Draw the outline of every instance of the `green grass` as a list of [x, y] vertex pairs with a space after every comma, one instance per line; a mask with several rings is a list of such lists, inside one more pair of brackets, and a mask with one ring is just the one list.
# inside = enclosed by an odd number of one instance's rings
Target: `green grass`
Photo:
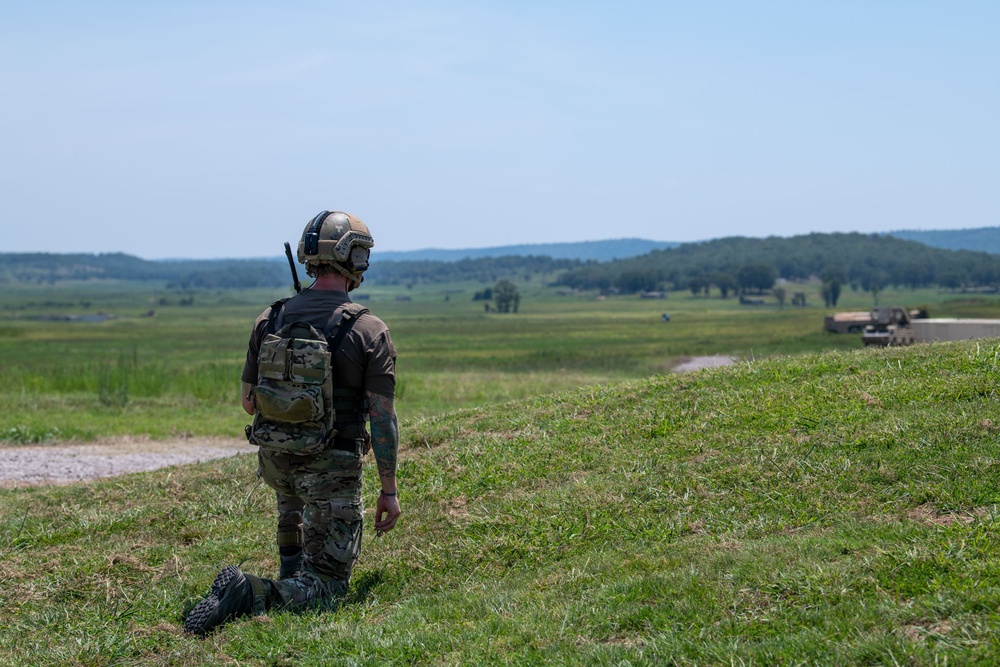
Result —
[[[277, 569], [271, 494], [255, 479], [256, 462], [248, 456], [71, 486], [0, 490], [0, 663], [34, 665], [533, 665], [799, 665], [992, 665], [1000, 661], [1000, 403], [997, 390], [1000, 342], [980, 341], [896, 349], [837, 351], [745, 362], [729, 368], [624, 381], [405, 421], [400, 483], [404, 515], [395, 531], [377, 539], [369, 529], [349, 598], [334, 608], [301, 614], [284, 613], [233, 623], [205, 641], [181, 634], [181, 617], [205, 592], [219, 567], [236, 561], [255, 574]], [[366, 498], [373, 503], [374, 473], [368, 466]]]

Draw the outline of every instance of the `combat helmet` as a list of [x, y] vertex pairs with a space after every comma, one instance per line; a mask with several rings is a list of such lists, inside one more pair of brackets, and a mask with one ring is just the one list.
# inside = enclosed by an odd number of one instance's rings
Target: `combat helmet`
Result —
[[313, 275], [316, 268], [323, 265], [330, 266], [344, 275], [351, 281], [350, 289], [357, 287], [364, 279], [362, 274], [368, 267], [370, 251], [374, 244], [373, 239], [367, 227], [361, 220], [345, 212], [324, 210], [315, 216], [306, 226], [299, 243], [297, 253], [298, 261], [305, 264], [308, 274]]

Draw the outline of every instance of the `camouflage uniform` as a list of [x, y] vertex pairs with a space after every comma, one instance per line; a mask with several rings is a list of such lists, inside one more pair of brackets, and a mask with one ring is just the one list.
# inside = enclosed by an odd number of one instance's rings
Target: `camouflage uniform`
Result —
[[[280, 606], [303, 607], [342, 595], [346, 592], [353, 567], [360, 553], [364, 510], [362, 500], [362, 458], [371, 440], [365, 429], [366, 414], [364, 399], [365, 391], [392, 397], [395, 383], [395, 351], [387, 328], [379, 318], [366, 312], [360, 316], [337, 350], [333, 351], [333, 369], [338, 436], [328, 448], [316, 454], [295, 455], [264, 448], [259, 449], [260, 477], [276, 491], [278, 514], [278, 547], [303, 546], [302, 565], [298, 576], [281, 580], [268, 580], [271, 588], [268, 607]], [[332, 313], [350, 301], [345, 291], [305, 290], [284, 303], [284, 322], [303, 320], [322, 330]], [[269, 308], [258, 318], [251, 337], [242, 378], [245, 383], [257, 384], [257, 354], [266, 331]]]

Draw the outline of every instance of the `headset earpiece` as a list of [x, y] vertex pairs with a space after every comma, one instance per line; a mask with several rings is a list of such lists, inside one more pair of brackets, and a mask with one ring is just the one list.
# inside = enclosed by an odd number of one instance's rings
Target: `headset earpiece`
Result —
[[355, 272], [362, 272], [368, 269], [368, 262], [370, 255], [370, 250], [361, 246], [354, 246], [351, 250], [347, 264], [350, 271]]
[[323, 222], [329, 214], [329, 211], [325, 210], [315, 216], [310, 223], [303, 237], [303, 252], [307, 257], [317, 255], [319, 251], [319, 237]]

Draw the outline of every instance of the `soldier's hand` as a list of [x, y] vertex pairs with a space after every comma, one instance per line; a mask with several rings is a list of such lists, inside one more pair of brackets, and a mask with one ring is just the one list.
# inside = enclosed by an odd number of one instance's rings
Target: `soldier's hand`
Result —
[[375, 529], [380, 534], [390, 531], [395, 525], [397, 520], [401, 514], [397, 496], [388, 496], [382, 493], [379, 493], [376, 506], [375, 519]]

